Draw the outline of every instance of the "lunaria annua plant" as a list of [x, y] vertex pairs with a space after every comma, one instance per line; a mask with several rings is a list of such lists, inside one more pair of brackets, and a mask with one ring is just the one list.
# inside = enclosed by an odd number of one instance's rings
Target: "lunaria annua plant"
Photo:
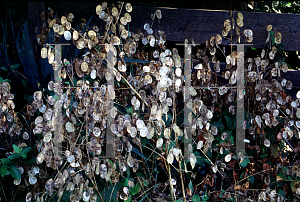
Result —
[[[58, 84], [50, 81], [47, 89], [42, 89], [33, 94], [34, 101], [27, 106], [27, 117], [32, 118], [32, 134], [42, 137], [37, 143], [36, 165], [26, 170], [26, 184], [29, 178], [29, 191], [25, 200], [48, 201], [57, 199], [75, 201], [111, 201], [115, 200], [134, 201], [146, 200], [159, 201], [179, 201], [222, 200], [238, 197], [236, 200], [262, 200], [281, 201], [288, 192], [283, 188], [276, 191], [272, 183], [276, 180], [282, 180], [285, 174], [293, 179], [299, 179], [298, 158], [290, 159], [293, 149], [292, 141], [299, 138], [300, 117], [298, 93], [296, 101], [284, 92], [292, 88], [292, 82], [281, 77], [288, 69], [288, 65], [278, 58], [282, 51], [281, 34], [273, 30], [271, 24], [267, 28], [268, 35], [266, 48], [262, 50], [260, 56], [245, 59], [245, 108], [246, 154], [260, 158], [259, 162], [247, 157], [241, 159], [236, 156], [235, 127], [236, 101], [237, 63], [238, 53], [232, 49], [228, 56], [219, 47], [223, 38], [238, 37], [238, 42], [250, 42], [254, 39], [252, 30], [244, 29], [243, 14], [234, 12], [230, 19], [225, 20], [223, 30], [209, 39], [202, 50], [194, 44], [189, 52], [194, 60], [191, 74], [192, 86], [185, 89], [184, 69], [185, 61], [179, 56], [177, 48], [167, 49], [165, 31], [153, 29], [152, 25], [155, 20], [163, 20], [163, 14], [159, 9], [151, 15], [152, 22], [145, 22], [141, 32], [133, 33], [126, 28], [131, 21], [132, 7], [130, 3], [120, 3], [115, 7], [104, 2], [96, 7], [96, 13], [105, 23], [104, 30], [96, 25], [91, 28], [86, 20], [82, 19], [77, 31], [72, 25], [74, 16], [72, 13], [59, 17], [53, 15], [54, 11], [49, 8], [49, 15], [40, 14], [44, 22], [38, 41], [45, 46], [41, 50], [41, 58], [47, 58], [50, 64], [55, 64], [55, 47], [45, 43], [50, 31], [54, 31], [55, 43], [63, 39], [73, 44], [82, 55], [74, 58], [62, 58], [61, 78], [63, 83], [62, 93], [56, 90]], [[22, 135], [26, 140], [29, 131], [22, 133], [22, 127], [14, 118], [12, 97], [9, 93], [9, 83], [2, 83], [1, 88], [1, 132], [10, 131], [9, 135]], [[113, 158], [105, 158], [107, 146], [107, 133], [110, 129], [115, 137], [113, 144]], [[62, 106], [62, 134], [54, 134], [58, 106]], [[113, 51], [113, 75], [109, 74], [107, 55], [109, 51]], [[225, 57], [226, 67], [222, 68], [216, 54], [220, 50]], [[300, 191], [298, 183], [291, 184], [293, 194], [299, 195]], [[184, 110], [190, 110], [187, 120], [183, 119]], [[114, 77], [114, 88], [106, 83]], [[56, 101], [54, 93], [61, 93], [61, 99]], [[191, 95], [191, 100], [184, 100], [186, 92]], [[283, 167], [287, 168], [281, 176], [277, 174]], [[256, 183], [264, 186], [244, 192], [249, 188], [257, 188]], [[184, 157], [184, 150], [188, 150], [190, 154]], [[62, 142], [62, 148], [57, 147], [57, 142]], [[184, 148], [184, 141], [188, 141], [188, 147]], [[271, 154], [271, 161], [264, 158]], [[230, 181], [229, 177], [236, 178], [235, 182]], [[189, 140], [187, 133], [193, 134]], [[241, 167], [247, 172], [239, 172]], [[114, 44], [113, 49], [107, 44]], [[24, 183], [21, 179], [16, 184]], [[114, 106], [109, 106], [113, 100]], [[287, 157], [291, 162], [286, 163]], [[209, 88], [197, 88], [203, 86]]]

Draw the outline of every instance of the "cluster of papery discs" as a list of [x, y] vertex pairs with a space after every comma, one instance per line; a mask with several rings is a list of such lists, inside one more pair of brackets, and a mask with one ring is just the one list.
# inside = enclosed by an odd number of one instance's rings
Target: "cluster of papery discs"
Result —
[[[16, 114], [14, 110], [15, 108], [15, 103], [13, 102], [14, 96], [10, 91], [11, 87], [9, 83], [5, 81], [6, 82], [0, 83], [0, 134], [7, 134], [12, 137], [13, 137], [20, 134], [23, 127], [22, 123], [20, 122], [18, 116], [17, 118]], [[27, 136], [26, 139], [28, 139]]]
[[[275, 38], [274, 42], [277, 44], [280, 44], [282, 39], [282, 34], [280, 32], [276, 32], [275, 34]], [[273, 26], [272, 25], [268, 25], [267, 27], [267, 31], [269, 32], [273, 30]], [[269, 41], [269, 38], [268, 39]]]
[[[126, 39], [128, 36], [128, 30], [124, 29], [128, 22], [129, 24], [131, 21], [131, 15], [128, 13], [132, 12], [132, 7], [130, 3], [127, 3], [125, 6], [126, 11], [128, 11], [123, 15], [125, 16], [120, 17], [121, 11], [122, 10], [118, 11], [123, 7], [123, 2], [122, 4], [118, 4], [118, 8], [116, 7], [112, 7], [111, 12], [111, 16], [103, 10], [107, 9], [107, 3], [105, 2], [96, 7], [96, 13], [99, 17], [101, 19], [107, 22], [106, 23], [105, 29], [108, 33], [109, 29], [114, 35], [117, 34], [117, 28], [119, 31], [119, 35], [120, 33], [121, 38]], [[117, 21], [120, 20], [120, 24], [118, 25], [117, 26]], [[115, 23], [113, 23], [113, 19], [115, 19]], [[120, 39], [117, 41], [120, 42]]]
[[[117, 183], [124, 173], [132, 170], [135, 174], [141, 167], [138, 159], [132, 147], [141, 147], [141, 140], [152, 141], [156, 150], [164, 152], [165, 158], [169, 164], [183, 160], [183, 154], [179, 144], [165, 152], [164, 148], [173, 143], [173, 136], [176, 142], [180, 137], [190, 134], [197, 144], [197, 150], [201, 150], [205, 154], [212, 150], [222, 153], [230, 151], [224, 158], [225, 163], [212, 165], [212, 170], [215, 174], [219, 169], [224, 172], [226, 168], [226, 163], [230, 163], [234, 154], [230, 152], [231, 148], [234, 144], [226, 131], [220, 132], [216, 126], [209, 122], [214, 118], [214, 112], [220, 112], [222, 103], [228, 106], [228, 110], [231, 115], [236, 114], [236, 90], [230, 86], [236, 84], [238, 75], [237, 66], [238, 53], [234, 51], [226, 57], [226, 68], [221, 75], [228, 81], [228, 85], [220, 86], [210, 66], [212, 61], [214, 72], [221, 73], [220, 64], [216, 57], [217, 46], [223, 41], [221, 35], [217, 34], [208, 41], [204, 50], [198, 50], [195, 57], [200, 62], [192, 68], [192, 85], [213, 87], [199, 90], [193, 87], [184, 88], [183, 64], [176, 48], [171, 50], [165, 47], [166, 37], [162, 30], [157, 30], [157, 35], [148, 22], [144, 24], [143, 31], [135, 34], [125, 29], [126, 24], [131, 22], [130, 14], [132, 7], [130, 3], [125, 4], [126, 13], [122, 16], [123, 3], [109, 9], [105, 1], [96, 7], [96, 14], [106, 22], [105, 29], [105, 36], [100, 36], [98, 27], [94, 26], [91, 30], [81, 34], [71, 28], [72, 16], [63, 17], [58, 21], [50, 21], [56, 35], [62, 36], [67, 40], [73, 40], [78, 49], [89, 48], [87, 52], [80, 58], [75, 58], [70, 64], [65, 58], [62, 73], [62, 78], [67, 80], [69, 75], [78, 76], [80, 80], [76, 81], [72, 79], [61, 97], [61, 101], [65, 115], [62, 118], [63, 131], [61, 135], [54, 134], [55, 108], [57, 102], [52, 95], [44, 98], [41, 91], [34, 93], [34, 100], [27, 108], [27, 116], [33, 116], [38, 109], [41, 114], [35, 119], [33, 133], [43, 135], [43, 141], [38, 145], [40, 149], [36, 159], [37, 164], [45, 163], [47, 167], [55, 169], [66, 163], [66, 167], [55, 177], [47, 180], [45, 188], [50, 197], [56, 190], [60, 197], [65, 190], [71, 192], [70, 201], [96, 201], [95, 187], [90, 187], [95, 175], [108, 182]], [[282, 129], [282, 138], [289, 140], [293, 137], [292, 125], [300, 126], [300, 121], [293, 122], [293, 110], [297, 112], [295, 117], [300, 118], [299, 100], [294, 101], [288, 96], [284, 97], [282, 93], [283, 89], [291, 89], [292, 85], [290, 81], [283, 79], [279, 83], [276, 79], [271, 81], [263, 80], [267, 70], [273, 78], [279, 75], [281, 71], [286, 72], [289, 67], [284, 63], [276, 62], [272, 67], [270, 63], [274, 60], [277, 49], [274, 45], [271, 49], [262, 51], [261, 56], [247, 59], [245, 73], [247, 87], [244, 95], [250, 97], [258, 103], [258, 107], [262, 113], [254, 114], [248, 132], [252, 136], [263, 126], [275, 126], [279, 124], [277, 120], [281, 108], [290, 118]], [[175, 123], [165, 125], [170, 118], [172, 108], [176, 110], [178, 101], [175, 97], [187, 93], [191, 95], [191, 99], [186, 101], [187, 107], [190, 111], [186, 120], [190, 126], [183, 128]], [[115, 159], [109, 160], [100, 160], [99, 156], [104, 154], [105, 141], [108, 129], [116, 136], [113, 145]], [[128, 185], [121, 188], [119, 192], [120, 199], [127, 200], [130, 196], [129, 191], [134, 185], [133, 181], [129, 180]], [[192, 170], [196, 167], [197, 161], [196, 152], [191, 143], [187, 148], [190, 153], [188, 157]], [[48, 59], [50, 64], [54, 62], [53, 47], [42, 48], [41, 56]], [[125, 57], [146, 60], [143, 64], [135, 64], [128, 74], [129, 65], [125, 61]], [[54, 143], [65, 141], [67, 146], [62, 153], [66, 160], [57, 155], [58, 149]], [[105, 61], [109, 52], [113, 52], [113, 74], [108, 72], [109, 67]], [[225, 38], [232, 27], [231, 20], [225, 20], [222, 34]], [[240, 35], [239, 27], [243, 27], [243, 15], [238, 13], [236, 32]], [[247, 42], [251, 42], [253, 38], [253, 32], [246, 28], [243, 32]], [[116, 78], [115, 85], [127, 89], [118, 92], [112, 85], [108, 85], [104, 80], [110, 81]], [[117, 105], [131, 106], [132, 112], [121, 113]], [[124, 44], [121, 48], [112, 47], [107, 44], [99, 49], [95, 46], [107, 42], [115, 45]], [[211, 148], [218, 135], [223, 142], [216, 148]], [[148, 45], [154, 49], [149, 54], [139, 49]], [[267, 148], [271, 146], [270, 140], [265, 136], [262, 141]], [[151, 17], [161, 19], [161, 11], [157, 10]], [[51, 81], [48, 86], [48, 90], [53, 91], [55, 84]], [[281, 41], [281, 34], [276, 33], [275, 43]], [[110, 105], [112, 100], [119, 100], [115, 106]], [[176, 186], [176, 180], [172, 178], [170, 183]], [[31, 181], [35, 181], [35, 176], [31, 174]], [[82, 20], [81, 30], [86, 22]], [[188, 53], [192, 53], [192, 49], [188, 49]]]
[[[66, 190], [71, 192], [70, 201], [83, 199], [84, 200], [96, 201], [96, 197], [93, 193], [93, 188], [87, 186], [88, 182], [81, 182], [77, 180], [76, 169], [83, 169], [89, 178], [93, 179], [94, 175], [99, 175], [107, 181], [111, 181], [116, 184], [119, 180], [119, 174], [116, 170], [116, 163], [112, 164], [107, 161], [102, 162], [95, 156], [90, 164], [86, 159], [84, 153], [98, 156], [102, 154], [102, 149], [106, 132], [106, 116], [108, 115], [113, 119], [117, 118], [114, 124], [111, 125], [111, 130], [118, 138], [114, 141], [115, 155], [122, 157], [124, 152], [127, 158], [120, 158], [117, 162], [123, 173], [131, 167], [135, 173], [139, 166], [138, 160], [131, 155], [132, 146], [126, 136], [129, 136], [135, 144], [140, 145], [137, 133], [141, 128], [136, 129], [135, 124], [137, 120], [136, 112], [132, 117], [128, 116], [118, 115], [118, 110], [114, 107], [110, 109], [108, 107], [111, 98], [110, 89], [103, 85], [98, 88], [93, 89], [89, 88], [89, 81], [78, 80], [77, 85], [82, 88], [77, 88], [72, 91], [69, 87], [61, 97], [61, 102], [66, 113], [62, 121], [64, 126], [63, 133], [66, 139], [70, 149], [64, 151], [63, 153], [67, 160], [69, 166], [60, 172], [56, 179], [49, 179], [46, 184], [45, 188], [50, 197], [56, 190], [59, 196]], [[57, 153], [62, 152], [56, 147], [55, 142], [62, 142], [63, 139], [57, 140], [55, 139], [64, 137], [54, 133], [55, 108], [50, 108], [60, 101], [56, 101], [52, 96], [48, 96], [46, 106], [44, 103], [41, 90], [34, 93], [34, 100], [28, 107], [28, 114], [33, 116], [37, 108], [43, 116], [37, 116], [35, 120], [34, 134], [43, 134], [43, 142], [39, 144], [40, 152], [37, 156], [36, 161], [38, 165], [46, 161], [46, 166], [56, 169], [65, 161]], [[86, 129], [88, 132], [86, 146], [76, 146], [79, 120], [78, 117], [84, 117], [88, 123]], [[78, 101], [73, 102], [71, 106], [72, 110], [69, 109], [72, 92]], [[55, 83], [52, 80], [48, 85], [48, 90], [53, 91]], [[125, 189], [124, 195], [119, 196], [126, 198], [128, 194]], [[143, 125], [142, 130], [148, 129]], [[142, 137], [144, 132], [140, 131]], [[70, 182], [68, 176], [72, 177]]]
[[[236, 35], [240, 36], [241, 34], [240, 27], [243, 27], [244, 25], [243, 18], [244, 20], [243, 14], [239, 12], [238, 11], [237, 16], [236, 22], [237, 26], [235, 26], [235, 22], [228, 19], [224, 21], [224, 29], [222, 31], [222, 35], [223, 37], [227, 37], [229, 32], [230, 31], [235, 29], [236, 33]], [[252, 30], [248, 29], [245, 29], [243, 33], [247, 42], [252, 42], [253, 38], [253, 34]], [[233, 32], [231, 34], [233, 37]]]
[[[289, 140], [293, 138], [295, 133], [296, 138], [300, 138], [299, 128], [300, 126], [300, 121], [295, 120], [295, 114], [298, 119], [300, 118], [300, 112], [299, 103], [300, 93], [296, 95], [297, 99], [293, 100], [291, 96], [285, 95], [284, 90], [292, 90], [292, 81], [282, 78], [281, 77], [281, 72], [287, 72], [288, 68], [287, 63], [280, 61], [274, 61], [277, 50], [275, 45], [270, 44], [268, 49], [263, 49], [260, 56], [254, 58], [248, 58], [246, 61], [245, 73], [247, 81], [250, 85], [246, 90], [246, 95], [254, 97], [252, 99], [257, 102], [260, 109], [259, 111], [264, 113], [258, 113], [252, 120], [252, 124], [248, 130], [251, 138], [250, 139], [255, 137], [255, 130], [259, 131], [260, 128], [268, 126], [269, 127], [275, 127], [278, 125], [282, 126], [281, 132], [277, 133], [277, 139], [281, 140], [282, 139]], [[263, 139], [263, 144], [267, 147], [271, 147], [270, 140], [265, 137]], [[286, 120], [284, 124], [280, 124], [278, 120], [281, 114], [285, 115]], [[269, 33], [272, 29], [272, 25], [268, 25], [267, 30]], [[256, 82], [259, 82], [255, 85], [252, 85]], [[278, 35], [282, 36], [278, 31]], [[256, 70], [260, 68], [260, 72]], [[275, 37], [275, 44], [276, 42], [276, 35]]]
[[209, 46], [210, 54], [212, 57], [211, 62], [212, 60], [214, 71], [218, 73], [219, 71], [220, 73], [220, 63], [215, 56], [218, 45], [222, 43], [222, 39], [221, 35], [218, 34], [212, 37], [211, 38], [209, 42], [210, 48]]
[[236, 21], [236, 22], [238, 26], [239, 27], [243, 27], [244, 25], [243, 18], [244, 20], [243, 15], [243, 14], [239, 12], [238, 11], [237, 16], [238, 17]]
[[231, 29], [231, 23], [229, 19], [228, 19], [224, 21], [224, 29], [222, 30], [222, 34], [225, 38], [228, 34], [228, 33]]

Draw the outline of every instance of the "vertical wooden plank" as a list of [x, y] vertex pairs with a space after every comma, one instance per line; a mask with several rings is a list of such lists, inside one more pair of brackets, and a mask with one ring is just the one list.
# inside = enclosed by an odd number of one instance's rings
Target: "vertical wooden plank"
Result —
[[38, 24], [40, 28], [42, 24], [41, 23], [40, 13], [44, 11], [45, 11], [45, 2], [28, 2], [28, 17], [29, 23], [28, 21], [29, 37], [30, 37], [33, 50], [34, 53], [36, 57], [37, 60], [38, 58], [37, 64], [39, 64], [40, 58], [40, 54], [35, 54], [39, 51], [38, 49], [38, 45], [36, 37], [37, 35], [35, 31], [35, 27], [36, 28]]

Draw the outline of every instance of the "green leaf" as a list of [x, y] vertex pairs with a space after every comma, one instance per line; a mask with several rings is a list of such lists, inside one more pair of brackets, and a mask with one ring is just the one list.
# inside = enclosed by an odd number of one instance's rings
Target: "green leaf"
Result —
[[107, 159], [109, 163], [113, 166], [113, 162], [109, 159]]
[[125, 199], [125, 202], [131, 202], [132, 198], [131, 196], [130, 199], [129, 197], [126, 201]]
[[244, 168], [247, 167], [248, 163], [250, 162], [249, 158], [245, 158], [242, 163], [239, 164]]
[[10, 157], [9, 155], [7, 159], [9, 160], [13, 160], [21, 157], [20, 154], [16, 153], [13, 154], [10, 155]]
[[3, 79], [0, 75], [0, 83], [2, 83]]
[[253, 184], [255, 182], [255, 178], [256, 177], [252, 176], [248, 178], [251, 184]]
[[212, 165], [212, 163], [207, 159], [205, 159], [205, 161], [208, 165]]
[[235, 122], [235, 117], [224, 116], [226, 121], [227, 127], [227, 128], [232, 130], [236, 129]]
[[[204, 155], [200, 156], [200, 154], [198, 155], [197, 156], [195, 151], [194, 153], [197, 158], [197, 162], [202, 168], [202, 165], [206, 163], [206, 157], [202, 156]], [[199, 156], [201, 157], [198, 157]]]
[[149, 157], [143, 154], [140, 150], [135, 147], [132, 147], [132, 152], [133, 152], [141, 157], [145, 159], [148, 159]]
[[26, 79], [22, 79], [22, 83], [25, 87], [27, 85], [28, 81]]
[[143, 184], [146, 188], [149, 184], [149, 182], [145, 179], [143, 177], [142, 182], [143, 180]]
[[13, 143], [13, 148], [16, 153], [21, 154], [19, 153], [23, 150], [17, 146], [14, 144]]
[[121, 186], [128, 186], [128, 181], [129, 181], [127, 177], [125, 179], [124, 177], [120, 183]]
[[193, 195], [192, 198], [192, 202], [200, 202], [201, 200], [199, 196], [197, 195]]
[[25, 160], [23, 160], [21, 161], [27, 164], [34, 164], [36, 161], [36, 157], [35, 156], [31, 156], [31, 157]]
[[10, 173], [14, 179], [20, 180], [21, 178], [21, 173], [19, 169], [15, 166], [11, 165], [9, 168]]
[[128, 114], [132, 114], [133, 112], [133, 108], [131, 107], [127, 109], [126, 112]]
[[229, 135], [229, 139], [231, 144], [234, 144], [234, 139], [233, 135]]
[[[249, 156], [253, 156], [257, 155], [257, 149], [250, 149], [249, 151], [248, 149], [247, 155]], [[277, 150], [277, 147], [276, 148]]]
[[12, 65], [11, 68], [12, 70], [16, 69], [21, 65], [19, 64], [14, 64], [16, 65]]
[[20, 155], [24, 158], [26, 158], [28, 152], [29, 152], [33, 149], [30, 147], [25, 147], [24, 149], [23, 147]]
[[65, 191], [62, 196], [62, 200], [67, 202], [70, 201], [70, 194], [72, 194], [68, 191]]
[[181, 200], [177, 200], [174, 202], [184, 202]]
[[4, 66], [1, 67], [1, 69], [5, 70], [3, 71], [8, 71], [6, 67]]
[[206, 154], [211, 160], [212, 158], [212, 151], [209, 150]]
[[267, 157], [269, 155], [268, 152], [267, 148], [266, 147], [262, 147], [262, 151], [261, 152], [260, 157], [263, 158]]
[[209, 199], [209, 198], [206, 192], [205, 195], [201, 198], [206, 201]]
[[141, 138], [141, 144], [144, 145], [153, 145], [150, 143], [152, 143], [149, 139], [145, 138]]
[[221, 117], [218, 121], [211, 121], [211, 125], [213, 125], [217, 127], [218, 129], [223, 128], [224, 128], [224, 126], [222, 122], [222, 121]]
[[193, 192], [193, 185], [191, 180], [189, 184], [188, 183], [188, 187], [191, 191], [192, 194]]
[[9, 160], [5, 158], [2, 158], [1, 161], [3, 165], [10, 165], [12, 162]]
[[77, 83], [77, 80], [74, 76], [73, 81], [73, 82], [76, 87]]
[[103, 193], [104, 201], [111, 201], [111, 202], [115, 201], [115, 200], [117, 197], [117, 193], [122, 187], [119, 182], [114, 185], [116, 186], [110, 186], [110, 188], [105, 187], [105, 188], [102, 193]]
[[138, 177], [145, 178], [145, 175], [143, 173], [139, 172], [136, 173], [136, 174]]
[[12, 81], [8, 79], [4, 79], [3, 82], [10, 82]]
[[166, 120], [166, 115], [164, 114], [162, 115], [162, 119], [165, 123], [165, 126], [167, 126], [171, 123], [172, 119], [172, 114], [170, 113], [167, 114], [167, 118]]
[[129, 195], [134, 195], [138, 193], [140, 189], [141, 188], [137, 186], [133, 186], [135, 187], [129, 189]]
[[279, 189], [278, 188], [277, 193], [283, 196], [284, 198], [286, 196], [285, 192], [281, 189]]
[[240, 175], [240, 179], [243, 179], [244, 177], [245, 172], [242, 172]]
[[0, 166], [0, 173], [3, 178], [5, 175], [6, 175], [8, 166], [7, 165], [4, 165]]

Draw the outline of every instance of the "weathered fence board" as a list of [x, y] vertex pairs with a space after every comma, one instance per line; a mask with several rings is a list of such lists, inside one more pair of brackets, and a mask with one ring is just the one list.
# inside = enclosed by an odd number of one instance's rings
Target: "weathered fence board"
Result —
[[[286, 73], [282, 72], [281, 73], [281, 77], [282, 79], [286, 79], [291, 81], [293, 86], [291, 90], [287, 90], [287, 93], [292, 96], [293, 99], [296, 99], [296, 95], [297, 93], [300, 89], [300, 71], [296, 70], [288, 70]], [[221, 71], [219, 72], [223, 72], [226, 66], [226, 63], [220, 62], [220, 67]], [[223, 83], [226, 84], [229, 82], [224, 80], [226, 79], [222, 79], [222, 81], [226, 81]], [[221, 75], [221, 73], [216, 73], [215, 71], [216, 74]], [[275, 77], [273, 78], [278, 78], [276, 77]], [[211, 66], [212, 68], [212, 65]], [[280, 82], [280, 79], [279, 80]]]
[[[223, 27], [223, 22], [230, 17], [230, 11], [221, 11], [197, 9], [186, 9], [164, 8], [134, 6], [131, 14], [132, 18], [132, 21], [129, 25], [129, 30], [135, 33], [139, 30], [143, 30], [144, 23], [151, 23], [152, 21], [150, 17], [157, 9], [161, 10], [163, 16], [159, 23], [156, 18], [153, 24], [153, 28], [156, 33], [159, 30], [164, 30], [168, 41], [182, 42], [187, 38], [190, 42], [193, 38], [196, 43], [205, 43], [213, 34], [221, 34]], [[248, 12], [242, 12], [244, 16], [244, 26], [240, 30], [250, 29], [254, 32], [253, 43], [253, 47], [258, 48], [264, 47], [267, 36], [266, 26], [272, 24], [274, 29], [282, 33], [282, 42], [285, 43], [285, 49], [295, 51], [300, 50], [300, 15], [294, 14], [280, 14], [270, 13]], [[87, 19], [93, 16], [91, 25], [102, 25], [102, 31], [105, 23], [99, 19], [95, 12], [95, 9], [98, 3], [94, 3], [46, 2], [36, 3], [39, 4], [44, 4], [45, 8], [50, 7], [57, 13], [57, 16], [61, 16], [71, 12], [75, 15], [73, 26], [76, 27], [77, 23], [83, 17]], [[289, 92], [294, 98], [298, 90], [300, 90], [300, 71], [288, 71], [287, 73], [283, 73], [281, 77], [291, 80], [294, 87]], [[228, 40], [223, 40], [222, 45], [227, 45], [231, 42]], [[225, 65], [222, 63], [221, 68]]]
[[[139, 30], [143, 30], [143, 25], [146, 23], [151, 23], [150, 15], [158, 9], [161, 10], [163, 16], [159, 24], [156, 18], [153, 25], [154, 31], [160, 30], [164, 30], [168, 40], [182, 42], [187, 38], [190, 42], [193, 38], [196, 43], [205, 43], [213, 34], [221, 34], [223, 27], [223, 22], [230, 17], [230, 11], [222, 11], [198, 9], [164, 8], [137, 6], [134, 6], [132, 13], [132, 21], [129, 25], [129, 30], [135, 33]], [[250, 12], [241, 12], [244, 16], [244, 25], [240, 30], [251, 29], [254, 35], [253, 40], [253, 47], [260, 48], [264, 47], [267, 36], [266, 26], [270, 24], [273, 25], [273, 28], [282, 33], [282, 41], [285, 45], [285, 50], [298, 51], [300, 48], [300, 15], [296, 14], [282, 14], [272, 13]], [[99, 19], [95, 12], [96, 3], [63, 3], [46, 2], [45, 5], [50, 7], [57, 11], [59, 16], [69, 12], [73, 12], [79, 21], [79, 17], [82, 17], [88, 18], [93, 15], [93, 23], [98, 24], [103, 24], [103, 21]], [[231, 42], [228, 40], [223, 40], [222, 45], [227, 45]]]

